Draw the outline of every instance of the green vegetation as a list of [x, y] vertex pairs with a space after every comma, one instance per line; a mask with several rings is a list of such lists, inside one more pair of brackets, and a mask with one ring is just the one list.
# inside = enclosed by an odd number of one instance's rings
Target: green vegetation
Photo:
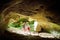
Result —
[[31, 31], [34, 31], [34, 21], [30, 21], [29, 23]]
[[30, 26], [30, 30], [33, 31], [35, 30], [33, 30], [34, 26], [34, 21], [29, 21], [25, 18], [21, 18], [16, 22], [11, 22], [7, 25], [10, 27], [14, 27], [17, 28], [22, 29], [23, 25], [24, 22], [28, 22], [28, 23]]

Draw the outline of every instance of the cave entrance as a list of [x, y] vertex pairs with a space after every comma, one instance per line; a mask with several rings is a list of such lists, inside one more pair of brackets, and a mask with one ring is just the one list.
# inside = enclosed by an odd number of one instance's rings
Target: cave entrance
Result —
[[[36, 31], [37, 24], [38, 26], [38, 21], [37, 20], [30, 17], [31, 16], [22, 15], [18, 13], [14, 12], [10, 12], [7, 16], [9, 19], [8, 26], [8, 31], [10, 31], [21, 34], [25, 33], [23, 34], [27, 33], [31, 34], [29, 33], [34, 32]], [[10, 17], [8, 17], [8, 16], [9, 16]]]

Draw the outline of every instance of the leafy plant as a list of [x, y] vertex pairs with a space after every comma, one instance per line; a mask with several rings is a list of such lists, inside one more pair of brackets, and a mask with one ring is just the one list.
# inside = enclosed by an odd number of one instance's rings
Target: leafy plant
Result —
[[28, 23], [30, 26], [30, 30], [33, 31], [34, 25], [34, 21], [29, 21], [25, 18], [20, 18], [17, 22], [9, 23], [9, 27], [13, 27], [17, 28], [22, 29], [23, 25], [21, 25], [25, 22], [29, 22]]

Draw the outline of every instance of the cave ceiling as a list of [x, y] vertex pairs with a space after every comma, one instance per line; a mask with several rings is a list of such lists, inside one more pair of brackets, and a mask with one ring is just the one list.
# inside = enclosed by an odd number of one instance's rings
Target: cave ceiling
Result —
[[[13, 12], [16, 12], [24, 15], [31, 16], [31, 15], [40, 14], [40, 15], [44, 15], [47, 18], [53, 21], [53, 22], [60, 23], [59, 20], [60, 20], [60, 14], [59, 14], [60, 13], [58, 9], [59, 9], [59, 2], [57, 2], [57, 0], [22, 0], [22, 2], [19, 2], [20, 0], [17, 1], [15, 0], [15, 2], [17, 2], [17, 4], [11, 3], [11, 5], [14, 4], [13, 6], [10, 7], [10, 6], [7, 6], [8, 8], [6, 10], [4, 10], [4, 12], [2, 12], [4, 15], [7, 15], [9, 12], [13, 11]], [[7, 4], [7, 5], [9, 5]], [[14, 0], [13, 0], [14, 1]], [[58, 4], [58, 5], [57, 5]], [[6, 7], [6, 6], [5, 7]]]

